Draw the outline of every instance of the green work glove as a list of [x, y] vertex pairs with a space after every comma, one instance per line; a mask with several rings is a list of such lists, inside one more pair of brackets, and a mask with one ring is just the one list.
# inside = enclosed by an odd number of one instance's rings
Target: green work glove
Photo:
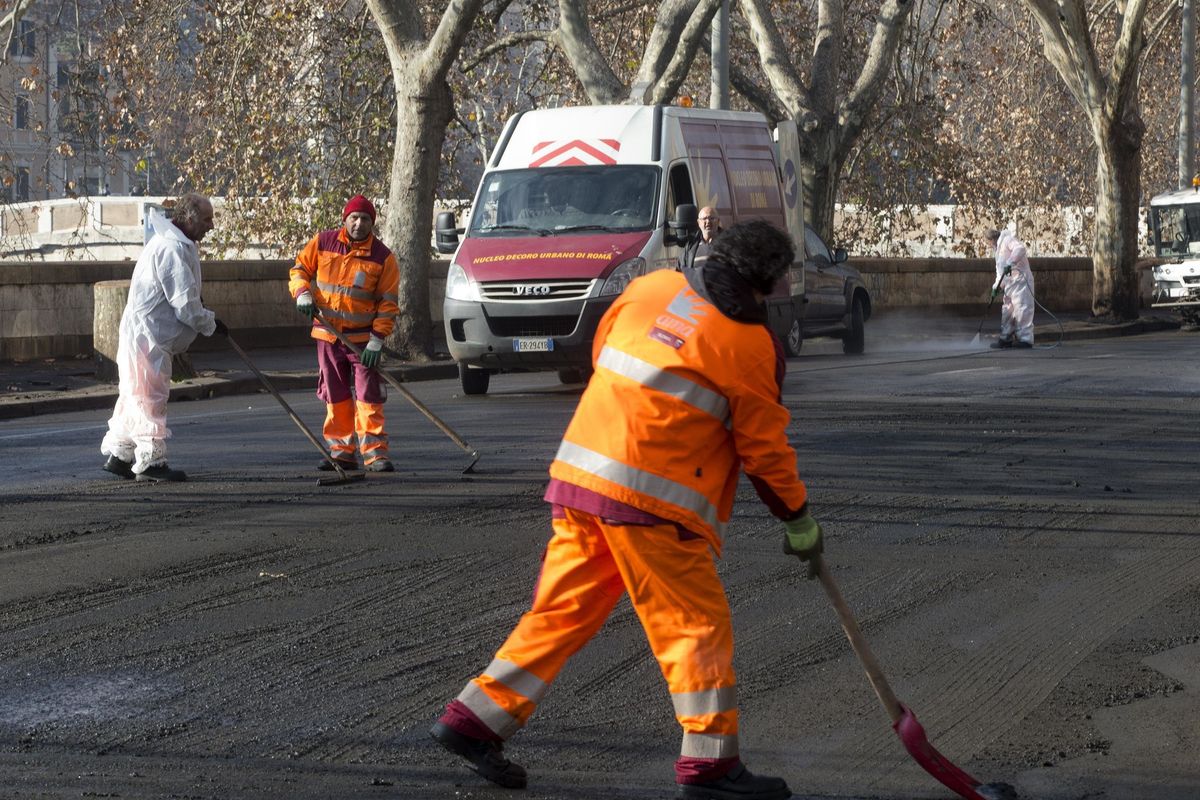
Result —
[[797, 556], [801, 561], [808, 563], [809, 567], [807, 576], [810, 580], [816, 577], [816, 564], [813, 558], [823, 553], [823, 536], [821, 527], [809, 514], [805, 513], [799, 518], [783, 522], [785, 533], [783, 548], [785, 554]]
[[363, 366], [370, 368], [374, 368], [379, 365], [381, 358], [383, 341], [373, 336], [362, 350], [360, 359]]
[[992, 287], [990, 294], [990, 299], [994, 300], [998, 296], [1000, 292], [999, 287]]
[[1004, 267], [1002, 275], [1007, 276], [1012, 272], [1013, 266], [1012, 264], [1009, 264]]
[[298, 312], [311, 319], [315, 317], [316, 309], [312, 296], [307, 290], [296, 297], [296, 307]]

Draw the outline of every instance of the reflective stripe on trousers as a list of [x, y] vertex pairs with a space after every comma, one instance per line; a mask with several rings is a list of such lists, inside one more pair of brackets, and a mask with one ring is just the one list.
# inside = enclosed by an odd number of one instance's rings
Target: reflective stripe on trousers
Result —
[[590, 514], [567, 508], [563, 518], [553, 520], [554, 534], [547, 548], [532, 608], [522, 617], [485, 672], [471, 681], [457, 698], [497, 734], [506, 739], [526, 722], [568, 659], [588, 642], [602, 626], [623, 593], [627, 590], [671, 693], [675, 714], [684, 732], [681, 756], [700, 758], [726, 758], [738, 755], [738, 725], [731, 614], [707, 541], [699, 538], [681, 541], [675, 524], [644, 526], [611, 524]]
[[337, 403], [327, 404], [327, 413], [323, 428], [324, 439], [333, 457], [348, 460], [355, 460], [354, 427], [354, 400], [344, 400]]
[[384, 430], [383, 404], [345, 400], [339, 403], [327, 404], [327, 414], [323, 429], [324, 438], [332, 456], [349, 460], [355, 460], [355, 436], [365, 464], [388, 457], [388, 438]]

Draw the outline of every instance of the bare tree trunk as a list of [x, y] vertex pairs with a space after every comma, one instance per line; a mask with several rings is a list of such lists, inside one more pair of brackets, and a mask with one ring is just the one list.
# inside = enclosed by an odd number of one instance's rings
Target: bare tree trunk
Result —
[[436, 29], [427, 37], [422, 29], [422, 8], [412, 0], [368, 0], [369, 9], [380, 31], [388, 53], [397, 104], [394, 152], [390, 173], [389, 203], [383, 227], [383, 238], [396, 255], [400, 271], [398, 320], [388, 343], [404, 357], [424, 360], [432, 355], [432, 318], [429, 307], [429, 273], [434, 195], [446, 128], [453, 115], [453, 102], [446, 76], [485, 0], [457, 0], [446, 5]]
[[805, 199], [805, 219], [825, 241], [832, 241], [835, 205], [843, 162], [835, 156], [837, 133], [835, 124], [820, 126], [812, 135], [800, 137], [802, 186]]
[[428, 359], [433, 355], [433, 334], [429, 292], [430, 242], [434, 203], [434, 195], [444, 135], [453, 113], [453, 101], [449, 85], [439, 77], [423, 86], [420, 76], [398, 74], [395, 79], [397, 86], [408, 90], [397, 94], [397, 106], [408, 111], [397, 115], [395, 146], [391, 170], [388, 210], [384, 223], [383, 237], [396, 253], [400, 268], [399, 313], [395, 329], [387, 344], [407, 358]]
[[1098, 148], [1097, 168], [1096, 225], [1093, 247], [1094, 270], [1092, 311], [1095, 316], [1118, 320], [1136, 319], [1139, 314], [1139, 290], [1136, 269], [1140, 215], [1140, 150], [1142, 123], [1139, 117], [1134, 117], [1109, 125], [1104, 145]]

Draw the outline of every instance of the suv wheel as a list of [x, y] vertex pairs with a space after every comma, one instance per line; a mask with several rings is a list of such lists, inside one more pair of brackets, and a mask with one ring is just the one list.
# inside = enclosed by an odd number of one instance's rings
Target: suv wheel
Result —
[[557, 369], [557, 374], [559, 381], [563, 384], [572, 384], [587, 383], [590, 378], [592, 370], [589, 368], [581, 368], [571, 367]]
[[855, 296], [852, 301], [850, 316], [850, 326], [843, 339], [843, 350], [845, 354], [863, 354], [865, 347], [864, 312], [861, 298]]
[[458, 365], [460, 381], [464, 394], [469, 395], [483, 395], [487, 393], [490, 380], [490, 372], [485, 369], [472, 368], [461, 362]]
[[799, 320], [793, 320], [792, 324], [783, 342], [786, 357], [795, 357], [799, 356], [803, 340], [803, 331]]

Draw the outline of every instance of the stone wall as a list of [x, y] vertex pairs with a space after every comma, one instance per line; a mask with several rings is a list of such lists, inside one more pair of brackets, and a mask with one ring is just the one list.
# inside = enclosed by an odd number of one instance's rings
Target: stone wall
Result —
[[[100, 262], [66, 263], [23, 262], [0, 264], [0, 361], [88, 355], [93, 353], [94, 287], [99, 282], [131, 279], [133, 262]], [[297, 314], [287, 290], [287, 275], [292, 261], [204, 262], [202, 289], [204, 301], [248, 346], [269, 347], [303, 343], [308, 337], [309, 323]], [[435, 325], [440, 326], [447, 260], [435, 259], [431, 266], [430, 309]], [[215, 345], [200, 337], [192, 347], [201, 350]]]
[[[85, 355], [93, 354], [94, 285], [100, 281], [129, 280], [134, 263], [122, 262], [53, 263], [39, 262], [0, 263], [0, 361]], [[309, 324], [296, 314], [286, 288], [290, 261], [254, 261], [206, 262], [203, 267], [203, 295], [206, 304], [249, 346], [264, 347], [300, 344], [307, 338]], [[995, 275], [991, 259], [859, 259], [849, 262], [863, 273], [877, 312], [935, 307], [951, 313], [979, 314]], [[1036, 258], [1032, 260], [1038, 300], [1053, 311], [1088, 312], [1091, 305], [1092, 266], [1089, 258]], [[435, 259], [431, 266], [430, 309], [434, 325], [440, 327], [447, 259]], [[1149, 306], [1151, 284], [1148, 270], [1140, 270], [1143, 304]], [[193, 347], [200, 350], [215, 345], [201, 337]]]

